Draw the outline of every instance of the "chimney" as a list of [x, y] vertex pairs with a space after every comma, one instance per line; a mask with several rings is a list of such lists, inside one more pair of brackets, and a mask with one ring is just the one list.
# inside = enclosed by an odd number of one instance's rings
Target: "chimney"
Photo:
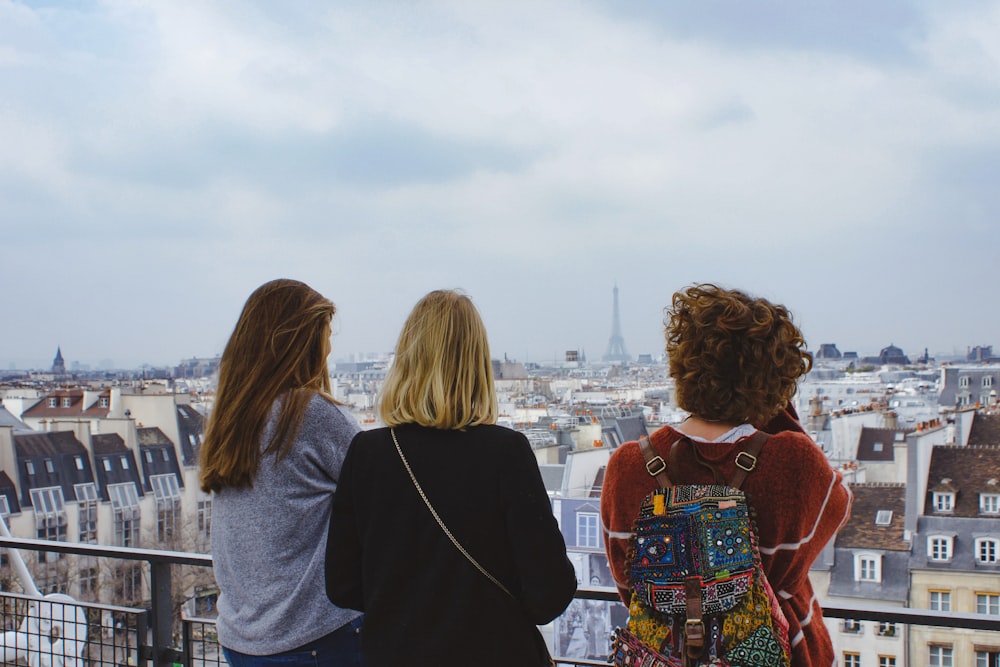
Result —
[[891, 411], [886, 411], [883, 415], [884, 428], [892, 430], [898, 429], [898, 416], [896, 412], [889, 410]]

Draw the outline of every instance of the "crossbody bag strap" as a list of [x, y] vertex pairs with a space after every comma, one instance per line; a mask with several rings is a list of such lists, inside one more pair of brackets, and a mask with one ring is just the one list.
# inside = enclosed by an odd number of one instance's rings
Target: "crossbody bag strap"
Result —
[[641, 453], [645, 461], [645, 468], [648, 474], [655, 479], [661, 488], [668, 488], [674, 486], [667, 472], [667, 466], [663, 458], [656, 453], [649, 440], [648, 436], [642, 435], [639, 440], [638, 445]]
[[394, 429], [390, 427], [390, 434], [398, 454], [415, 488], [431, 514], [442, 530], [459, 552], [486, 577], [506, 594], [512, 598], [514, 597], [510, 590], [483, 567], [479, 563], [456, 539], [431, 504], [414, 474], [398, 442]]

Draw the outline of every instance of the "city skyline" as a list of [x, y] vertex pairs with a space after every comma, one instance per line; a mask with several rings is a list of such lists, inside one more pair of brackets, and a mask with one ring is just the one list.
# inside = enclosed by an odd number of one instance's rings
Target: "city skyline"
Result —
[[847, 2], [809, 5], [776, 0], [751, 5], [719, 0], [688, 5], [558, 0], [552, 3], [265, 3], [47, 2], [0, 0], [0, 143], [0, 235], [6, 279], [0, 291], [0, 366], [48, 367], [58, 345], [70, 363], [164, 366], [221, 352], [248, 294], [277, 276], [304, 280], [338, 304], [332, 359], [391, 350], [410, 307], [432, 288], [464, 288], [480, 308], [497, 358], [558, 359], [570, 348], [600, 359], [611, 335], [612, 287], [620, 287], [621, 333], [632, 355], [661, 353], [663, 310], [676, 290], [701, 281], [736, 287], [789, 306], [813, 350], [825, 342], [866, 355], [894, 343], [912, 356], [959, 354], [970, 346], [999, 344], [1000, 311], [990, 300], [1000, 236], [998, 174], [1000, 169], [1000, 3]]

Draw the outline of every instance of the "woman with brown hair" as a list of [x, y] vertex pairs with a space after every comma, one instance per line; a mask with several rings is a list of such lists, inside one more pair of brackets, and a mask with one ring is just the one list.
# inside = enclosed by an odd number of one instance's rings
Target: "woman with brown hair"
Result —
[[[741, 487], [756, 512], [761, 563], [787, 621], [793, 667], [829, 666], [837, 660], [808, 576], [810, 566], [850, 514], [851, 494], [840, 473], [833, 469], [818, 446], [804, 433], [790, 404], [800, 377], [810, 371], [812, 360], [787, 308], [737, 291], [703, 283], [674, 294], [666, 319], [666, 348], [678, 406], [691, 414], [680, 426], [664, 426], [648, 437], [654, 451], [667, 464], [666, 471], [674, 484], [713, 484], [718, 472], [724, 480], [733, 479], [739, 457], [758, 430], [771, 434]], [[637, 441], [621, 445], [609, 459], [602, 495], [601, 508], [607, 555], [623, 602], [628, 606], [631, 594], [627, 572], [628, 553], [639, 508], [645, 496], [660, 485], [647, 467]]]
[[357, 434], [350, 447], [335, 500], [327, 550], [326, 586], [333, 603], [366, 612], [363, 651], [368, 667], [410, 665], [548, 666], [547, 650], [535, 625], [547, 623], [564, 610], [575, 592], [576, 579], [531, 447], [523, 434], [495, 425], [498, 409], [486, 330], [470, 298], [454, 291], [434, 291], [419, 301], [404, 325], [381, 393], [380, 416], [387, 427]]
[[200, 455], [201, 490], [213, 493], [211, 545], [219, 591], [217, 633], [231, 667], [259, 667], [280, 663], [282, 667], [360, 665], [360, 613], [331, 605], [325, 594], [323, 535], [329, 525], [331, 506], [349, 441], [360, 430], [354, 418], [332, 398], [327, 367], [334, 304], [304, 283], [280, 278], [264, 284], [250, 295], [222, 355], [217, 392]]

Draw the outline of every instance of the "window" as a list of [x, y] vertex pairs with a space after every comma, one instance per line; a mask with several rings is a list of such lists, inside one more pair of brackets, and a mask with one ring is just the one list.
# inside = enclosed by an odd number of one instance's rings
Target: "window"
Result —
[[72, 401], [71, 397], [63, 397], [62, 400], [62, 406], [63, 408], [67, 408], [71, 407], [72, 403]]
[[587, 512], [579, 512], [577, 515], [577, 539], [576, 544], [578, 547], [591, 548], [597, 548], [600, 546], [599, 541], [599, 518], [597, 513]]
[[851, 652], [844, 652], [844, 663], [845, 667], [860, 667], [860, 654]]
[[878, 658], [878, 667], [896, 667], [896, 660], [895, 656], [880, 655]]
[[876, 516], [875, 520], [875, 524], [879, 526], [890, 526], [891, 524], [893, 513], [891, 510], [878, 510]]
[[106, 397], [103, 397], [99, 398], [99, 407], [102, 408], [108, 408], [109, 406], [109, 399]]
[[993, 386], [993, 377], [988, 375], [982, 377], [982, 386], [985, 387], [989, 387]]
[[79, 597], [82, 599], [92, 599], [95, 595], [97, 590], [98, 568], [95, 566], [87, 566], [79, 568]]
[[145, 458], [148, 464], [149, 463], [153, 463], [153, 455], [151, 450], [146, 450], [145, 453]]
[[129, 465], [128, 458], [125, 456], [121, 456], [120, 459], [121, 465], [123, 470], [129, 470]]
[[169, 453], [166, 449], [162, 449], [164, 450], [161, 450], [162, 459], [164, 462], [168, 462], [170, 460]]
[[950, 591], [945, 591], [933, 590], [929, 592], [929, 609], [936, 611], [951, 611], [951, 602]]
[[885, 637], [894, 637], [897, 633], [897, 628], [895, 623], [885, 622], [879, 622], [878, 626], [877, 635]]
[[968, 387], [970, 383], [970, 380], [968, 376], [963, 376], [959, 378], [959, 387]]
[[990, 593], [977, 593], [976, 598], [976, 613], [994, 615], [1000, 615], [1000, 594]]
[[75, 456], [74, 461], [76, 469], [80, 471], [84, 470], [84, 462], [82, 456]]
[[[63, 495], [61, 487], [49, 487], [30, 490], [36, 525], [37, 537], [44, 540], [67, 541], [67, 522]], [[65, 555], [54, 552], [39, 552], [39, 562], [56, 562]]]
[[109, 458], [105, 458], [104, 460], [103, 458], [103, 466], [105, 470], [105, 471], [109, 472], [113, 469], [112, 468], [111, 462]]
[[1000, 552], [1000, 539], [988, 538], [980, 538], [975, 541], [975, 548], [976, 558], [979, 563], [994, 565], [1000, 562], [998, 558], [998, 552]]
[[883, 450], [883, 443], [879, 442], [875, 442], [874, 444], [873, 442], [873, 452], [882, 452]]
[[880, 574], [881, 556], [877, 554], [867, 553], [860, 553], [855, 555], [855, 580], [865, 582], [880, 582], [881, 578]]
[[122, 600], [122, 604], [135, 604], [141, 601], [142, 597], [142, 566], [137, 563], [125, 563], [118, 566], [115, 572], [115, 581], [114, 592], [118, 600]]
[[58, 402], [57, 398], [51, 396], [48, 400], [48, 407], [51, 408], [55, 408], [58, 406]]
[[108, 490], [111, 501], [114, 519], [114, 529], [115, 545], [120, 546], [133, 547], [138, 546], [138, 532], [140, 525], [140, 513], [138, 496], [134, 482], [108, 485]]
[[951, 559], [951, 551], [952, 541], [950, 537], [940, 536], [932, 536], [928, 538], [928, 555], [930, 560], [935, 561], [947, 561]]
[[980, 494], [980, 512], [984, 514], [1000, 514], [1000, 494], [984, 494]]
[[975, 652], [976, 658], [975, 667], [1000, 667], [1000, 650], [996, 649], [982, 650], [977, 647]]
[[954, 504], [955, 494], [950, 492], [933, 492], [933, 503], [935, 512], [952, 512], [954, 508]]
[[176, 476], [172, 474], [154, 475], [150, 477], [150, 483], [153, 489], [156, 501], [157, 513], [158, 541], [164, 542], [172, 540], [176, 536], [180, 514], [180, 493]]
[[951, 646], [929, 646], [929, 658], [928, 663], [929, 667], [954, 667], [953, 662], [953, 650]]
[[50, 459], [44, 459], [44, 465], [47, 473], [54, 473], [54, 462]]
[[212, 501], [210, 496], [205, 496], [197, 501], [197, 522], [198, 536], [203, 545], [207, 546], [209, 542], [211, 534], [211, 521]]
[[94, 482], [74, 485], [77, 501], [79, 520], [78, 518], [79, 542], [83, 543], [98, 544], [97, 524], [98, 502], [96, 487]]
[[856, 634], [861, 632], [861, 626], [859, 621], [854, 619], [844, 619], [842, 626], [842, 631], [846, 633], [852, 633]]
[[26, 461], [25, 463], [26, 475], [35, 475], [35, 470], [34, 465], [32, 461]]
[[0, 514], [3, 518], [9, 522], [10, 510], [8, 499], [6, 495], [0, 493]]

